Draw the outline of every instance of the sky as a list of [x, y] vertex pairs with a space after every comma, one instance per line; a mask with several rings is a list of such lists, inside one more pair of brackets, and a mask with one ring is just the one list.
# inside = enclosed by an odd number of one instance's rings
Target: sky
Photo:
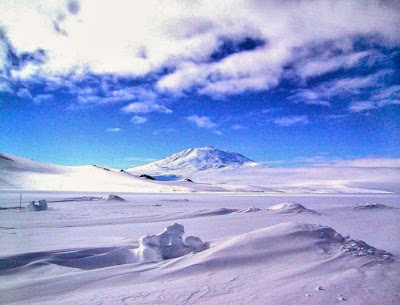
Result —
[[31, 158], [39, 161], [64, 165], [100, 164], [120, 168], [125, 168], [157, 160], [184, 149], [211, 145], [220, 149], [238, 152], [255, 161], [284, 166], [334, 161], [361, 164], [374, 160], [387, 166], [400, 163], [400, 5], [399, 1], [331, 0], [246, 1], [118, 0], [64, 0], [56, 1], [2, 0], [0, 4], [0, 152]]

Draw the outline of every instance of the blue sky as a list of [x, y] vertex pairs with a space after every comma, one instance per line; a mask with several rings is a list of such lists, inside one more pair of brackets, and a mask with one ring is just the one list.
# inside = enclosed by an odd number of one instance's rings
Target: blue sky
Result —
[[214, 1], [185, 2], [179, 1], [148, 1], [145, 5], [136, 1], [30, 1], [1, 1], [0, 41], [0, 151], [52, 163], [68, 165], [99, 164], [123, 168], [159, 159], [186, 148], [208, 146], [239, 152], [256, 161], [279, 165], [289, 165], [333, 160], [373, 158], [395, 159], [400, 157], [400, 11], [398, 1], [252, 1], [228, 1], [221, 3]]

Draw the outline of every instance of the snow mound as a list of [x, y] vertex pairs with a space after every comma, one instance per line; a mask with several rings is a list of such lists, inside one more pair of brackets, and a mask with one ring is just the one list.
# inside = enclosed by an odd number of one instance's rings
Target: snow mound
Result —
[[140, 263], [141, 262], [145, 262], [158, 261], [164, 259], [168, 259], [180, 257], [193, 252], [201, 252], [207, 248], [206, 244], [202, 242], [200, 238], [192, 236], [190, 236], [183, 240], [184, 230], [184, 226], [176, 223], [171, 226], [168, 226], [162, 233], [155, 235], [147, 235], [142, 237], [139, 241], [139, 247], [135, 252]]
[[124, 201], [126, 200], [116, 195], [113, 195], [111, 194], [103, 197], [101, 197], [101, 200], [108, 201]]
[[311, 210], [306, 208], [302, 205], [297, 203], [289, 202], [285, 202], [269, 207], [268, 210], [270, 211], [278, 213], [307, 213], [318, 214], [313, 210]]
[[260, 212], [265, 210], [260, 208], [254, 207], [249, 207], [249, 208], [241, 210], [240, 210], [236, 213], [247, 213]]
[[332, 228], [328, 226], [317, 225], [313, 224], [300, 224], [296, 226], [301, 230], [300, 234], [305, 235], [313, 236], [323, 240], [323, 242], [319, 242], [320, 246], [325, 252], [329, 252], [324, 245], [329, 245], [333, 246], [337, 248], [341, 251], [356, 256], [367, 256], [375, 260], [379, 261], [388, 260], [392, 261], [394, 259], [390, 253], [383, 250], [379, 250], [369, 245], [362, 240], [358, 240], [352, 239], [348, 236], [344, 237]]
[[389, 207], [389, 206], [377, 203], [367, 203], [363, 204], [360, 204], [354, 207], [353, 209], [356, 210], [362, 210], [379, 209], [394, 209], [393, 207]]
[[340, 257], [348, 255], [360, 258], [365, 258], [368, 262], [385, 261], [393, 261], [393, 256], [389, 253], [383, 250], [379, 250], [359, 240], [355, 240], [348, 237], [344, 237], [332, 228], [328, 226], [291, 222], [287, 222], [233, 237], [212, 245], [208, 250], [201, 253], [195, 257], [186, 259], [191, 261], [184, 264], [183, 268], [195, 268], [198, 264], [207, 266], [212, 269], [230, 268], [244, 264], [249, 265], [253, 264], [257, 265], [264, 261], [273, 265], [277, 263], [285, 265], [295, 257], [294, 261], [299, 260], [298, 264], [309, 262], [308, 256], [324, 260], [330, 257]]
[[220, 216], [229, 214], [234, 213], [239, 211], [238, 209], [220, 208], [216, 209], [205, 210], [197, 212], [197, 216], [216, 216]]

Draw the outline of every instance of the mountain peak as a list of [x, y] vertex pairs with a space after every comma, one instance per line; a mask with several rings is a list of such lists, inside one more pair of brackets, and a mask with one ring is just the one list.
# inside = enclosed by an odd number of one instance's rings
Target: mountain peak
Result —
[[161, 160], [129, 169], [128, 171], [135, 172], [142, 171], [148, 173], [148, 172], [175, 171], [202, 171], [210, 169], [233, 168], [250, 165], [255, 165], [255, 162], [238, 153], [220, 150], [212, 146], [207, 146], [203, 147], [186, 149], [171, 155]]

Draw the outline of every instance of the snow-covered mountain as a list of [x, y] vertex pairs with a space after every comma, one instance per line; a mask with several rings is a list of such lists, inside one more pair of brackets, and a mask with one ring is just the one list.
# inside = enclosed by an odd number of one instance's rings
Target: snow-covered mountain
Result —
[[0, 189], [14, 189], [37, 190], [60, 191], [67, 191], [128, 192], [186, 192], [190, 190], [188, 188], [170, 185], [162, 185], [158, 183], [144, 180], [136, 177], [122, 170], [94, 165], [80, 166], [62, 166], [43, 163], [29, 159], [6, 154], [0, 154]]
[[203, 171], [211, 169], [230, 169], [248, 166], [253, 166], [258, 164], [238, 153], [220, 150], [208, 145], [207, 147], [188, 149], [182, 151], [171, 155], [163, 159], [147, 164], [128, 169], [128, 172], [136, 174], [142, 173], [155, 174], [155, 175], [159, 174], [175, 172], [178, 173], [190, 173]]

